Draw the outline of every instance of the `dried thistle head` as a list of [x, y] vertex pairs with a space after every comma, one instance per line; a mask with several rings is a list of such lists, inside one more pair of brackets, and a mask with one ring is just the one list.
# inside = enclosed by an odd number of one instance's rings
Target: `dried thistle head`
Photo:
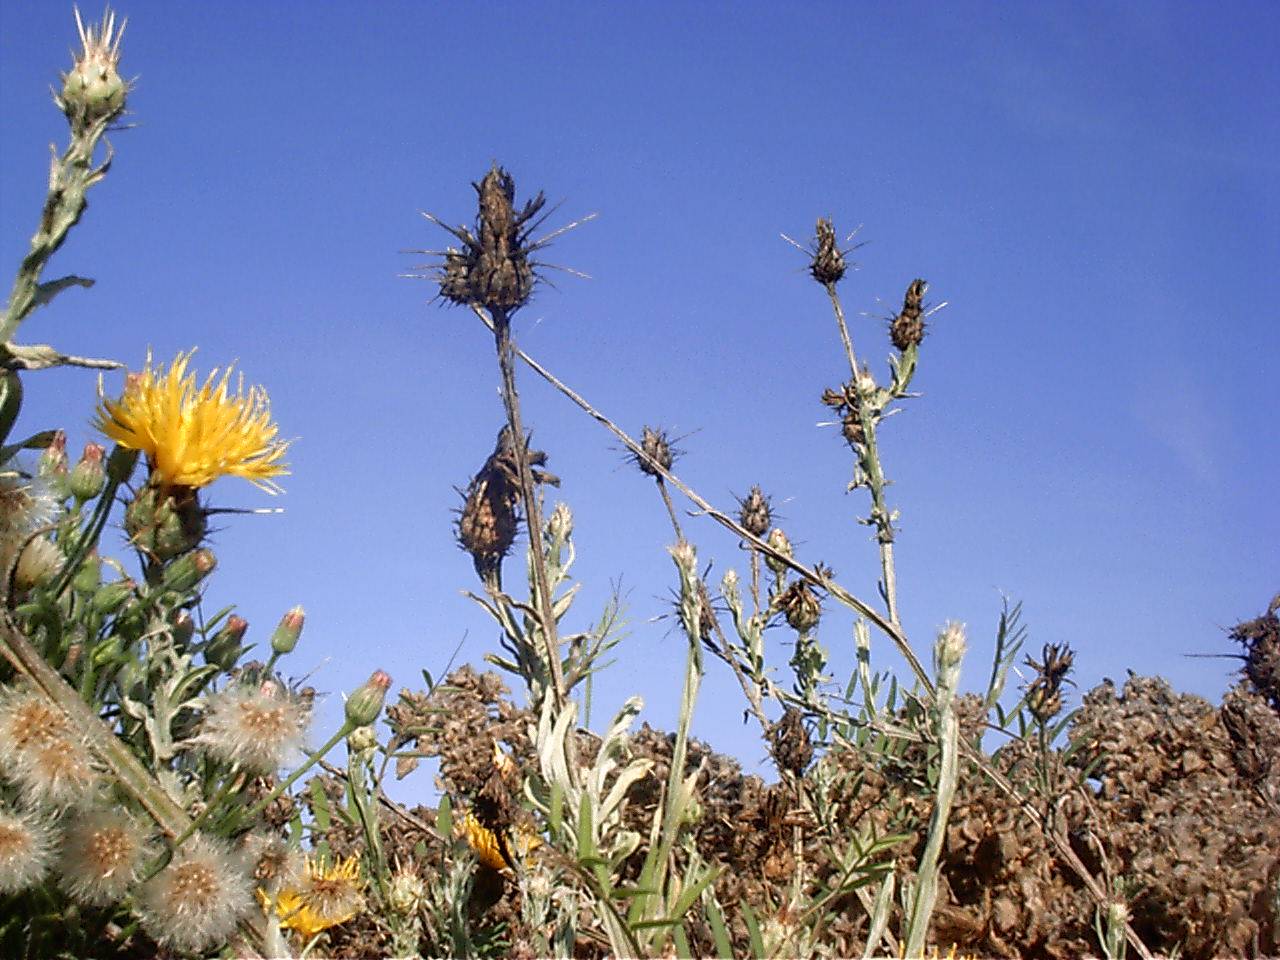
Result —
[[847, 265], [844, 251], [839, 250], [833, 225], [829, 219], [819, 218], [816, 225], [816, 234], [812, 249], [812, 258], [809, 270], [814, 279], [825, 286], [830, 286], [840, 281], [846, 273]]
[[771, 500], [762, 490], [759, 485], [753, 485], [747, 496], [738, 499], [739, 509], [738, 520], [742, 527], [756, 537], [764, 537], [771, 527], [773, 519]]
[[1264, 698], [1276, 710], [1280, 712], [1280, 608], [1280, 593], [1272, 600], [1265, 615], [1237, 624], [1230, 633], [1230, 638], [1244, 647], [1242, 673], [1256, 692]]
[[781, 612], [790, 626], [799, 633], [804, 634], [808, 633], [816, 627], [821, 616], [821, 601], [811, 585], [806, 580], [796, 580], [773, 599], [774, 609]]
[[919, 347], [924, 337], [926, 326], [924, 318], [923, 298], [928, 286], [927, 281], [917, 278], [909, 286], [906, 292], [902, 309], [890, 322], [890, 336], [895, 347], [900, 351], [905, 352], [911, 346]]
[[666, 471], [670, 470], [681, 451], [676, 450], [672, 445], [671, 438], [666, 430], [645, 425], [642, 434], [641, 448], [645, 456], [632, 455], [631, 459], [644, 474], [654, 477], [660, 477], [661, 473], [655, 468], [654, 464]]
[[805, 725], [802, 712], [794, 707], [788, 707], [780, 720], [773, 724], [769, 731], [770, 752], [778, 768], [798, 776], [802, 775], [813, 758], [814, 750], [808, 730]]
[[[521, 500], [520, 469], [517, 451], [509, 427], [504, 426], [499, 432], [494, 450], [463, 493], [464, 505], [459, 514], [456, 530], [459, 543], [472, 557], [478, 574], [487, 582], [495, 575], [514, 542], [520, 521], [519, 506]], [[543, 469], [548, 459], [546, 452], [529, 449], [529, 441], [526, 437], [524, 451], [534, 482], [559, 486], [559, 479]]]
[[865, 434], [861, 419], [861, 399], [855, 383], [851, 382], [838, 387], [825, 389], [821, 397], [821, 402], [835, 411], [841, 418], [841, 433], [848, 444], [855, 449], [865, 442]]
[[1037, 661], [1028, 656], [1025, 662], [1027, 666], [1036, 671], [1036, 676], [1027, 689], [1027, 703], [1032, 714], [1040, 723], [1046, 723], [1060, 713], [1063, 705], [1062, 684], [1072, 682], [1066, 678], [1073, 667], [1074, 653], [1066, 644], [1046, 644], [1043, 648], [1041, 661]]

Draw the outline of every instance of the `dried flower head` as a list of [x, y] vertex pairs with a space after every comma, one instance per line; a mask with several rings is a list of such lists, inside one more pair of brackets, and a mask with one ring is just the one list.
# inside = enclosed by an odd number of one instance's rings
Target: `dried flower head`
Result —
[[662, 475], [655, 465], [663, 471], [670, 471], [680, 451], [674, 449], [667, 431], [661, 428], [654, 428], [647, 425], [643, 427], [641, 446], [644, 456], [633, 454], [630, 458], [642, 472], [649, 476], [658, 477]]
[[51, 580], [62, 568], [65, 562], [65, 558], [61, 550], [47, 537], [39, 536], [29, 540], [18, 556], [17, 562], [13, 569], [13, 583], [18, 591], [25, 591]]
[[1038, 662], [1028, 656], [1024, 662], [1037, 673], [1027, 689], [1027, 704], [1033, 716], [1041, 723], [1046, 723], [1061, 712], [1063, 704], [1062, 691], [1063, 684], [1072, 682], [1066, 679], [1073, 665], [1074, 654], [1066, 644], [1047, 644], [1043, 646], [1042, 659]]
[[[478, 574], [487, 582], [496, 577], [502, 562], [513, 544], [520, 521], [519, 506], [521, 498], [519, 457], [509, 427], [503, 426], [499, 431], [494, 450], [463, 493], [464, 503], [457, 524], [457, 535], [460, 545], [471, 555]], [[559, 486], [559, 479], [543, 469], [548, 460], [546, 452], [530, 449], [526, 438], [524, 451], [535, 483]]]
[[813, 256], [810, 265], [810, 272], [814, 279], [823, 285], [830, 286], [840, 281], [845, 274], [847, 266], [844, 252], [839, 249], [833, 225], [829, 219], [821, 218], [817, 221], [815, 238], [812, 249]]
[[16, 458], [0, 465], [0, 546], [19, 543], [30, 534], [52, 525], [61, 514], [61, 503], [49, 479], [27, 473]]
[[897, 349], [904, 352], [910, 347], [920, 345], [925, 334], [926, 324], [923, 318], [923, 299], [928, 287], [927, 281], [917, 278], [909, 286], [906, 292], [902, 309], [890, 322], [890, 333], [892, 342]]
[[273, 906], [283, 928], [296, 930], [306, 942], [324, 930], [351, 920], [364, 906], [358, 858], [351, 856], [331, 866], [325, 864], [323, 860], [306, 857], [305, 876], [299, 884], [282, 888], [274, 899], [260, 891], [257, 896], [267, 910]]
[[1229, 637], [1244, 648], [1242, 672], [1252, 688], [1276, 710], [1280, 712], [1280, 615], [1280, 593], [1270, 603], [1265, 614], [1252, 620], [1241, 622], [1232, 629]]
[[162, 946], [189, 953], [203, 952], [220, 945], [233, 934], [240, 919], [251, 911], [253, 902], [251, 881], [240, 862], [223, 841], [203, 834], [195, 834], [174, 852], [173, 859], [157, 875], [143, 885], [137, 896], [136, 910], [143, 928]]
[[28, 801], [43, 806], [57, 808], [68, 807], [90, 802], [101, 782], [101, 775], [87, 746], [79, 736], [67, 735], [41, 738], [19, 752], [9, 771], [9, 777]]
[[228, 687], [210, 697], [201, 729], [195, 740], [209, 755], [228, 763], [237, 763], [250, 772], [273, 773], [295, 756], [302, 746], [310, 716], [309, 709], [278, 682], [268, 680], [257, 685], [239, 684]]
[[129, 375], [120, 400], [100, 399], [95, 426], [122, 447], [142, 451], [147, 457], [155, 486], [200, 488], [225, 475], [240, 476], [268, 492], [280, 492], [275, 478], [289, 473], [283, 458], [289, 443], [277, 439], [278, 429], [272, 420], [267, 394], [261, 387], [251, 387], [246, 394], [241, 377], [233, 395], [230, 390], [231, 368], [212, 372], [199, 387], [195, 373], [187, 373], [193, 351], [179, 354], [167, 370], [153, 365], [149, 354], [143, 372]]
[[68, 737], [71, 733], [70, 725], [64, 713], [42, 695], [25, 684], [0, 686], [0, 771], [10, 771], [20, 757], [42, 743]]
[[851, 382], [836, 388], [827, 388], [821, 396], [821, 402], [835, 411], [841, 418], [842, 435], [848, 444], [855, 450], [865, 442], [865, 434], [861, 418], [861, 401], [856, 384]]
[[809, 633], [816, 627], [821, 617], [821, 601], [816, 593], [806, 580], [796, 580], [772, 600], [774, 609], [782, 612], [789, 626], [801, 634]]
[[120, 44], [128, 19], [122, 20], [117, 32], [115, 14], [107, 7], [100, 25], [84, 26], [77, 8], [75, 15], [83, 52], [75, 56], [72, 69], [62, 76], [63, 88], [55, 100], [71, 122], [72, 128], [77, 134], [93, 124], [103, 120], [109, 121], [123, 113], [129, 85], [119, 74]]
[[803, 713], [793, 707], [788, 707], [780, 720], [773, 724], [769, 732], [770, 752], [779, 769], [800, 777], [813, 758], [814, 750], [808, 730], [805, 725]]
[[762, 490], [759, 485], [753, 485], [746, 497], [738, 498], [739, 510], [738, 520], [742, 527], [754, 536], [762, 538], [770, 529], [773, 519], [771, 500]]
[[272, 894], [281, 889], [300, 886], [305, 877], [306, 866], [304, 858], [300, 852], [280, 837], [269, 833], [251, 832], [241, 842], [241, 852], [245, 859], [252, 867], [252, 876], [262, 890]]
[[49, 868], [54, 846], [53, 835], [47, 826], [33, 813], [10, 810], [0, 807], [0, 895], [17, 893], [40, 882]]
[[57, 874], [59, 883], [73, 899], [88, 905], [107, 905], [119, 901], [134, 882], [147, 850], [145, 834], [136, 821], [124, 811], [100, 809], [91, 811], [73, 820], [64, 831]]

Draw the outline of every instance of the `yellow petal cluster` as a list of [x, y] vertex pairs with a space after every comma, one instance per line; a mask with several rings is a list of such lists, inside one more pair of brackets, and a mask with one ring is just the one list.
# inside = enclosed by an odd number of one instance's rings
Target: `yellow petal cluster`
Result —
[[289, 443], [277, 439], [278, 429], [271, 418], [267, 393], [256, 385], [245, 392], [242, 377], [233, 394], [230, 388], [231, 367], [220, 374], [215, 369], [199, 387], [195, 372], [187, 372], [194, 350], [179, 354], [168, 369], [153, 366], [149, 355], [143, 372], [130, 375], [119, 400], [101, 399], [95, 426], [117, 444], [146, 454], [155, 482], [165, 486], [204, 487], [223, 475], [240, 476], [272, 494], [281, 491], [273, 479], [289, 473], [283, 458]]
[[[296, 930], [304, 940], [309, 940], [321, 931], [346, 922], [354, 917], [364, 905], [359, 874], [358, 858], [351, 856], [335, 865], [326, 866], [310, 857], [306, 857], [306, 879], [296, 887], [283, 888], [274, 899], [274, 908], [280, 919], [280, 927]], [[259, 888], [257, 894], [264, 908], [270, 909], [273, 899]]]
[[[480, 862], [494, 870], [508, 872], [513, 868], [496, 833], [484, 824], [471, 812], [467, 812], [454, 828], [457, 834], [464, 837]], [[524, 857], [542, 844], [541, 838], [529, 826], [523, 825], [516, 830], [507, 848], [513, 856]]]

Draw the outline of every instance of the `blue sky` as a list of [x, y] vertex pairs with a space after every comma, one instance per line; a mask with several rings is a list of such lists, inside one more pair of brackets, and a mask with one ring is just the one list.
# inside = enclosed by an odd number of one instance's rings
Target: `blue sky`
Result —
[[[1002, 593], [1023, 601], [1033, 644], [1069, 641], [1078, 651], [1080, 689], [1132, 669], [1166, 675], [1180, 688], [1216, 698], [1235, 662], [1183, 656], [1231, 651], [1222, 628], [1261, 611], [1280, 584], [1280, 511], [1276, 507], [1280, 262], [1280, 77], [1271, 54], [1280, 19], [1273, 4], [1013, 4], [132, 4], [122, 71], [140, 78], [129, 103], [135, 128], [112, 136], [117, 161], [51, 271], [97, 277], [93, 291], [70, 291], [24, 326], [22, 338], [140, 365], [149, 345], [161, 358], [198, 344], [201, 370], [236, 358], [249, 380], [267, 386], [283, 433], [296, 438], [286, 496], [272, 500], [234, 479], [210, 489], [217, 506], [286, 508], [278, 517], [222, 517], [212, 606], [235, 601], [261, 643], [288, 606], [304, 604], [309, 622], [291, 667], [337, 697], [380, 666], [402, 682], [496, 647], [488, 621], [459, 591], [475, 586], [469, 558], [452, 544], [454, 493], [486, 458], [502, 416], [491, 339], [468, 313], [431, 304], [432, 286], [396, 277], [418, 261], [400, 251], [445, 243], [420, 209], [458, 224], [473, 217], [473, 181], [496, 159], [514, 174], [521, 194], [544, 188], [568, 220], [595, 210], [600, 217], [557, 243], [550, 258], [594, 279], [555, 278], [517, 318], [518, 342], [633, 433], [654, 422], [687, 436], [677, 473], [721, 506], [757, 482], [772, 494], [802, 558], [826, 561], [853, 592], [874, 598], [878, 561], [864, 527], [865, 495], [844, 493], [850, 462], [817, 397], [842, 377], [843, 355], [824, 295], [779, 232], [806, 238], [820, 214], [868, 242], [841, 291], [859, 352], [882, 367], [890, 348], [880, 322], [915, 275], [931, 280], [931, 299], [949, 301], [925, 343], [916, 385], [925, 395], [882, 429], [882, 450], [902, 517], [898, 554], [903, 621], [920, 652], [947, 618], [970, 624], [969, 682], [984, 680]], [[651, 483], [625, 464], [614, 440], [541, 383], [523, 376], [526, 417], [577, 515], [580, 628], [621, 580], [631, 633], [597, 687], [597, 717], [638, 691], [652, 724], [672, 726], [684, 647], [668, 618], [670, 527]], [[65, 142], [65, 123], [46, 95], [75, 34], [69, 4], [7, 2], [0, 10], [0, 263], [16, 269], [44, 196], [48, 141]], [[22, 427], [66, 427], [76, 448], [86, 440], [95, 378], [78, 370], [31, 376]], [[711, 664], [694, 732], [754, 765], [762, 756], [726, 670]], [[712, 523], [689, 520], [685, 528], [718, 575], [746, 558]], [[833, 609], [821, 627], [838, 675], [847, 676], [852, 622]], [[770, 657], [786, 675], [782, 630], [770, 639]], [[878, 664], [897, 662], [877, 641]]]

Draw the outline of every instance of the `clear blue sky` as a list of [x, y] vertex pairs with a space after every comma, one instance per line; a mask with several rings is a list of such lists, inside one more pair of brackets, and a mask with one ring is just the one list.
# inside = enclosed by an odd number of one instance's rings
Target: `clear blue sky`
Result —
[[[419, 209], [459, 223], [474, 215], [473, 181], [496, 159], [512, 170], [522, 194], [544, 187], [569, 219], [596, 210], [600, 219], [562, 239], [550, 256], [595, 278], [560, 278], [518, 316], [518, 342], [629, 429], [656, 422], [688, 435], [678, 473], [722, 506], [757, 481], [771, 492], [804, 559], [827, 561], [854, 592], [873, 598], [878, 567], [861, 494], [844, 494], [850, 460], [817, 397], [841, 379], [843, 358], [824, 295], [778, 232], [807, 237], [820, 214], [869, 241], [842, 290], [860, 352], [882, 365], [889, 349], [880, 321], [915, 275], [949, 303], [926, 340], [916, 385], [925, 395], [881, 431], [893, 503], [903, 511], [898, 552], [905, 625], [922, 653], [946, 618], [970, 624], [969, 682], [984, 679], [1002, 591], [1024, 602], [1034, 644], [1067, 641], [1078, 649], [1080, 689], [1132, 667], [1216, 698], [1236, 663], [1182, 655], [1230, 651], [1222, 628], [1260, 611], [1280, 585], [1280, 512], [1276, 502], [1280, 263], [1280, 76], [1274, 59], [1280, 16], [1273, 4], [830, 4], [177, 4], [128, 2], [123, 72], [141, 77], [129, 103], [136, 128], [112, 136], [117, 162], [52, 271], [97, 277], [93, 291], [70, 290], [22, 329], [23, 338], [140, 365], [149, 344], [162, 359], [197, 344], [201, 369], [237, 358], [247, 377], [268, 387], [284, 434], [297, 437], [282, 499], [226, 479], [209, 491], [218, 506], [285, 506], [282, 517], [222, 517], [212, 606], [235, 601], [261, 643], [284, 609], [302, 602], [309, 620], [292, 668], [338, 696], [380, 666], [410, 684], [421, 666], [438, 673], [464, 636], [460, 658], [476, 661], [496, 643], [489, 622], [459, 591], [476, 585], [469, 560], [452, 542], [454, 494], [486, 457], [502, 417], [490, 338], [467, 312], [431, 304], [432, 286], [396, 278], [417, 261], [399, 251], [446, 242]], [[523, 376], [527, 418], [576, 512], [582, 593], [574, 624], [592, 621], [614, 579], [627, 591], [632, 634], [597, 687], [597, 718], [635, 691], [647, 698], [646, 720], [669, 729], [678, 700], [683, 642], [662, 615], [675, 580], [668, 522], [651, 483], [623, 463], [614, 440], [542, 384]], [[0, 10], [0, 265], [16, 269], [44, 196], [48, 141], [65, 142], [65, 124], [46, 94], [75, 36], [70, 4], [6, 2]], [[86, 440], [95, 379], [84, 371], [31, 376], [24, 428], [66, 427], [76, 448]], [[695, 732], [754, 764], [762, 756], [726, 670], [711, 664]], [[718, 575], [746, 559], [712, 523], [688, 521], [687, 530]], [[852, 644], [850, 619], [832, 610], [820, 633], [844, 677]], [[770, 656], [786, 671], [780, 630]]]

